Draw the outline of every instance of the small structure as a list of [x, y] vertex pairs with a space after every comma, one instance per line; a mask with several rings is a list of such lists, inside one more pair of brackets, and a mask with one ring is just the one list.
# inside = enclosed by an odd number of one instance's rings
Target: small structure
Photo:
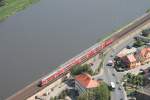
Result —
[[150, 62], [150, 48], [144, 48], [140, 51], [141, 63], [142, 64], [144, 64]]
[[117, 57], [121, 58], [129, 54], [132, 54], [138, 50], [134, 47], [133, 47], [129, 49], [125, 48], [118, 53], [117, 56]]
[[79, 92], [79, 94], [89, 90], [90, 89], [95, 88], [99, 86], [99, 82], [95, 80], [92, 79], [92, 76], [88, 75], [90, 74], [84, 73], [83, 74], [77, 75], [75, 78], [75, 87]]
[[130, 54], [126, 56], [125, 56], [122, 58], [126, 65], [131, 69], [136, 67], [142, 64], [135, 58], [134, 54]]
[[131, 69], [141, 65], [142, 64], [149, 63], [150, 61], [150, 47], [146, 47], [148, 48], [143, 48], [139, 50], [135, 48], [127, 49], [128, 48], [123, 49], [120, 53], [117, 54], [117, 57], [120, 59]]

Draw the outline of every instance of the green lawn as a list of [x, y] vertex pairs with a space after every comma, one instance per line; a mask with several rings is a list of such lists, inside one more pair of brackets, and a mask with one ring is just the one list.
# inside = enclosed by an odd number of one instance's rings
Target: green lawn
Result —
[[24, 9], [28, 6], [40, 0], [5, 0], [5, 5], [1, 7], [0, 8], [0, 21], [5, 19], [9, 16], [14, 14], [19, 11]]

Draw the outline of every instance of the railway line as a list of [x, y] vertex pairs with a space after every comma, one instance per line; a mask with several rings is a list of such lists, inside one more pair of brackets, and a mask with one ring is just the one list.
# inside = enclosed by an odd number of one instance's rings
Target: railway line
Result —
[[111, 37], [108, 38], [98, 43], [97, 43], [88, 49], [84, 51], [78, 55], [74, 57], [65, 63], [63, 64], [54, 71], [40, 79], [34, 82], [28, 86], [23, 89], [12, 96], [7, 99], [9, 100], [24, 100], [40, 91], [57, 80], [61, 78], [66, 74], [75, 66], [83, 63], [90, 59], [96, 55], [105, 51], [110, 46], [111, 46], [127, 35], [129, 35], [132, 30], [136, 30], [137, 28], [141, 27], [147, 23], [150, 19], [150, 13], [146, 13], [146, 14], [135, 20], [131, 23], [126, 26], [122, 29], [112, 34]]

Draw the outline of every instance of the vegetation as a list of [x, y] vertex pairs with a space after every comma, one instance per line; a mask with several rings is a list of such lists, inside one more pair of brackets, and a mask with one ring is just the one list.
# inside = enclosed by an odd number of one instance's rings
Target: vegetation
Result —
[[69, 94], [69, 91], [66, 89], [67, 90], [63, 90], [59, 96], [51, 97], [50, 100], [54, 100], [63, 99], [64, 100], [66, 96], [70, 95]]
[[51, 97], [50, 100], [58, 100], [58, 97], [56, 95], [55, 97]]
[[149, 13], [150, 11], [150, 9], [148, 9], [147, 8], [146, 13]]
[[146, 44], [141, 40], [136, 40], [134, 44], [132, 45], [135, 47], [140, 47]]
[[101, 60], [97, 68], [94, 73], [94, 75], [98, 74], [101, 70], [101, 69], [103, 66], [104, 58], [106, 54], [103, 54], [102, 52], [100, 59], [101, 57]]
[[82, 94], [78, 97], [78, 100], [109, 100], [110, 98], [110, 92], [108, 87], [106, 83], [102, 82], [99, 87], [92, 89]]
[[88, 91], [80, 95], [79, 96], [77, 99], [78, 100], [95, 100], [93, 99], [94, 97], [94, 93], [90, 91]]
[[24, 9], [28, 6], [40, 0], [1, 0], [0, 3], [1, 7], [0, 5], [0, 20], [4, 20], [5, 19], [9, 16], [16, 13], [16, 12]]
[[85, 72], [91, 75], [93, 75], [93, 72], [91, 68], [88, 64], [84, 64], [84, 65], [79, 66], [81, 65], [79, 65], [75, 67], [71, 70], [71, 73], [73, 76], [78, 75]]
[[142, 86], [144, 81], [144, 76], [139, 74], [138, 75], [130, 74], [132, 73], [127, 73], [124, 77], [127, 81], [127, 83], [134, 85], [137, 87], [138, 86]]
[[114, 60], [114, 68], [118, 71], [123, 71], [127, 69], [127, 66], [122, 60], [117, 57], [115, 57]]
[[150, 29], [144, 29], [146, 30], [142, 30], [142, 36], [147, 37], [149, 37], [150, 35]]
[[59, 96], [59, 99], [66, 99], [64, 98], [68, 95], [68, 91], [67, 90], [63, 90]]
[[4, 0], [0, 0], [0, 8], [2, 5], [3, 7], [5, 3]]

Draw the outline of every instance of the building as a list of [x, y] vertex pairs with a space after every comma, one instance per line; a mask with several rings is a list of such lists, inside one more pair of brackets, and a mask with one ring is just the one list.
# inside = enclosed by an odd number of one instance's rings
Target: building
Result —
[[122, 59], [125, 64], [131, 69], [136, 67], [137, 65], [137, 61], [134, 55], [135, 54], [131, 54], [124, 56]]
[[89, 90], [93, 88], [95, 88], [99, 86], [99, 82], [95, 80], [92, 79], [92, 76], [86, 73], [82, 73], [84, 74], [77, 75], [75, 78], [75, 88], [79, 91], [79, 95], [80, 94]]
[[129, 49], [125, 48], [118, 53], [117, 56], [117, 57], [121, 58], [129, 54], [132, 54], [136, 52], [137, 50], [137, 49], [133, 47]]
[[150, 62], [150, 48], [144, 48], [140, 51], [141, 63], [142, 64], [144, 64]]
[[117, 54], [117, 57], [123, 61], [128, 67], [129, 68], [131, 69], [141, 65], [142, 63], [142, 65], [150, 62], [150, 48], [146, 47], [148, 48], [143, 48], [139, 50], [134, 48], [130, 49], [124, 48], [126, 49], [124, 49], [120, 52]]

